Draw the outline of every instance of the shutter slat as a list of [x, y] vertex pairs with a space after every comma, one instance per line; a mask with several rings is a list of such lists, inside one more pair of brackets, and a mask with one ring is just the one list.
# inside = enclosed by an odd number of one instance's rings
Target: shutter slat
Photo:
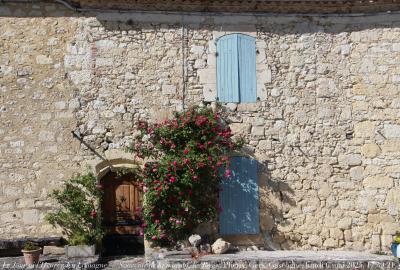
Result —
[[217, 45], [217, 87], [218, 97], [220, 102], [239, 102], [239, 79], [238, 56], [239, 58], [238, 49], [238, 35], [236, 34], [225, 36], [219, 39]]
[[223, 210], [219, 217], [220, 234], [230, 235], [235, 234], [259, 234], [259, 198], [258, 175], [258, 161], [244, 157], [231, 157], [231, 163], [232, 177], [228, 179], [224, 179], [222, 183], [222, 190], [220, 194], [220, 203]]
[[238, 35], [238, 39], [239, 67], [239, 73], [240, 103], [247, 103], [256, 102], [257, 97], [256, 84], [256, 57], [255, 38], [250, 36], [242, 35]]

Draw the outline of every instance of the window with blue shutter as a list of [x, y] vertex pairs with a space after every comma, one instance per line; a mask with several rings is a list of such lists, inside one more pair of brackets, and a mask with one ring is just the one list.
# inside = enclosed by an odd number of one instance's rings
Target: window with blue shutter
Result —
[[220, 203], [222, 210], [219, 216], [219, 228], [220, 234], [225, 235], [252, 234], [259, 234], [259, 192], [258, 169], [258, 163], [256, 160], [245, 157], [232, 157], [230, 160], [230, 168], [232, 172], [232, 176], [223, 180], [221, 188], [222, 188], [220, 195]]
[[217, 86], [218, 100], [221, 102], [247, 103], [256, 102], [257, 98], [256, 93], [256, 55], [255, 38], [250, 36], [239, 34], [232, 34], [221, 37], [217, 42]]

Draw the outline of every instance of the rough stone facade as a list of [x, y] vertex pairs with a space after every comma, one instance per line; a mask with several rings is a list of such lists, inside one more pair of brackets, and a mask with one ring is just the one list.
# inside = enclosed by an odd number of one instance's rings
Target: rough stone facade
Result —
[[272, 241], [276, 247], [284, 249], [346, 249], [386, 251], [399, 225], [400, 129], [400, 17], [395, 15], [351, 17], [335, 16], [322, 17], [274, 16], [232, 16], [152, 14], [146, 13], [106, 14], [74, 13], [59, 5], [44, 5], [9, 4], [0, 6], [0, 234], [2, 238], [57, 235], [58, 233], [43, 221], [44, 214], [55, 206], [46, 197], [49, 191], [60, 186], [62, 180], [101, 161], [71, 136], [71, 131], [79, 132], [85, 140], [110, 159], [126, 157], [122, 152], [132, 139], [134, 121], [141, 118], [157, 120], [168, 116], [173, 111], [192, 105], [215, 105], [207, 89], [215, 75], [213, 68], [213, 41], [224, 32], [253, 33], [257, 38], [258, 93], [263, 93], [259, 102], [252, 104], [224, 104], [230, 115], [231, 126], [235, 133], [244, 135], [247, 141], [245, 152], [264, 164], [261, 175], [261, 235], [251, 237], [234, 237], [229, 240], [242, 244], [261, 244]]

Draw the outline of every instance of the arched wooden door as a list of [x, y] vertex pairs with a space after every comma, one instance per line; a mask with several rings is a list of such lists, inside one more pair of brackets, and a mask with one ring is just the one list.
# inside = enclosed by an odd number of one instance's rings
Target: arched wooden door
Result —
[[125, 234], [138, 235], [140, 232], [140, 227], [141, 223], [137, 210], [142, 207], [142, 194], [140, 190], [136, 185], [136, 180], [133, 174], [118, 175], [116, 172], [110, 172], [102, 178], [101, 182], [104, 189], [104, 195], [102, 203], [103, 218], [103, 222], [107, 230], [107, 234]]

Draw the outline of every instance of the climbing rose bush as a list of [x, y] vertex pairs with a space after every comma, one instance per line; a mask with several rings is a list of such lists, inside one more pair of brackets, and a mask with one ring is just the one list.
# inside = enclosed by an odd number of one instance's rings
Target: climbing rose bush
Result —
[[141, 158], [155, 161], [144, 163], [141, 185], [145, 194], [145, 204], [143, 208], [143, 225], [146, 239], [162, 246], [171, 245], [188, 236], [197, 225], [214, 219], [220, 209], [218, 198], [221, 178], [230, 176], [228, 153], [241, 147], [242, 141], [233, 141], [230, 128], [223, 124], [220, 114], [216, 113], [209, 109], [203, 108], [192, 108], [185, 112], [175, 113], [173, 119], [154, 124], [142, 121], [137, 124], [140, 132], [130, 150]]

